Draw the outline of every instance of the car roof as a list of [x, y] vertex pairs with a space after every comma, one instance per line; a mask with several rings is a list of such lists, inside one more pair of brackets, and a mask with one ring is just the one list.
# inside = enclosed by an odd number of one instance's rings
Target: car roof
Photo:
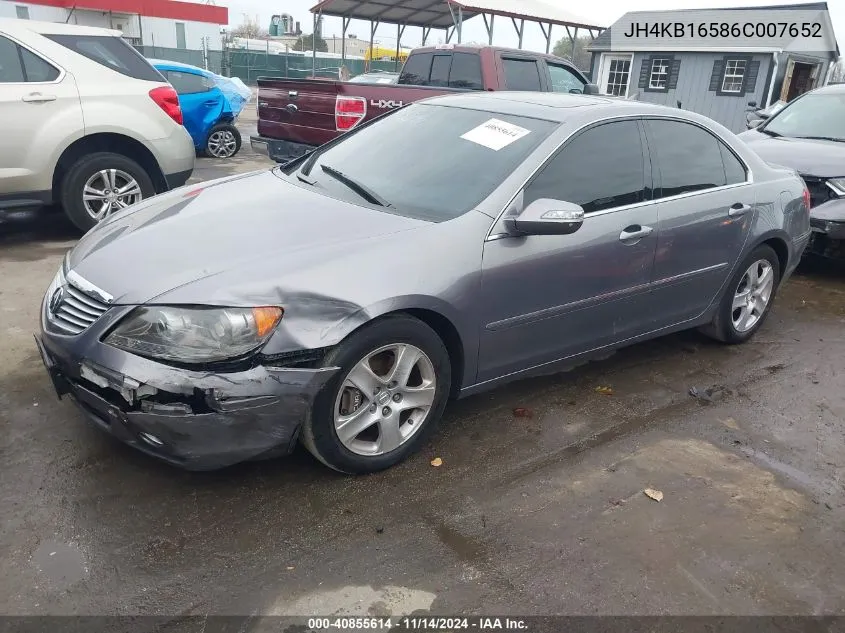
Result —
[[468, 92], [440, 96], [426, 99], [424, 103], [484, 110], [506, 114], [551, 120], [561, 122], [569, 118], [576, 109], [579, 116], [588, 116], [594, 111], [597, 119], [618, 115], [665, 115], [669, 112], [674, 113], [683, 113], [696, 120], [699, 116], [685, 110], [654, 104], [601, 95], [585, 95], [544, 92], [501, 92]]
[[557, 62], [563, 62], [574, 66], [574, 63], [569, 59], [549, 54], [515, 48], [477, 44], [440, 44], [415, 48], [411, 53], [447, 51], [460, 52], [479, 52], [482, 50], [488, 49], [509, 55], [529, 56], [533, 58], [541, 58]]
[[838, 84], [830, 84], [817, 89], [813, 91], [814, 93], [831, 94], [841, 94], [845, 95], [845, 83], [840, 83]]
[[122, 36], [121, 31], [96, 27], [82, 26], [71, 24], [49, 22], [9, 18], [0, 18], [0, 30], [12, 34], [26, 32], [30, 32], [45, 35], [77, 35], [100, 36], [111, 36], [118, 37]]

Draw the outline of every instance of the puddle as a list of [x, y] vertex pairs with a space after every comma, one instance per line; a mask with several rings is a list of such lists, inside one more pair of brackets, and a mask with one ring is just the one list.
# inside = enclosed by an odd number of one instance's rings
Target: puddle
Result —
[[32, 560], [39, 572], [45, 576], [50, 586], [57, 590], [62, 591], [85, 578], [88, 570], [82, 553], [74, 546], [53, 541], [43, 541], [33, 554]]

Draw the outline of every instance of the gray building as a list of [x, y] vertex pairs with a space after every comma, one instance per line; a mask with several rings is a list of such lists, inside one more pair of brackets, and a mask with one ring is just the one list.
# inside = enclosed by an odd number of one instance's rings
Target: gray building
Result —
[[[637, 45], [636, 50], [619, 50], [619, 37], [613, 38], [613, 29], [627, 28], [640, 14], [650, 21], [687, 23], [693, 10], [677, 10], [660, 12], [631, 12], [605, 30], [587, 47], [591, 54], [591, 77], [604, 93], [691, 110], [714, 119], [735, 132], [744, 131], [746, 112], [750, 101], [764, 107], [779, 100], [788, 101], [805, 92], [828, 83], [839, 54], [835, 39], [826, 51], [802, 52], [785, 51], [777, 46], [761, 46], [753, 40], [734, 41], [728, 46], [700, 46], [693, 47], [664, 38], [647, 46]], [[766, 20], [767, 11], [788, 9], [827, 11], [827, 2], [764, 7], [744, 7], [736, 10], [759, 12], [761, 22]]]

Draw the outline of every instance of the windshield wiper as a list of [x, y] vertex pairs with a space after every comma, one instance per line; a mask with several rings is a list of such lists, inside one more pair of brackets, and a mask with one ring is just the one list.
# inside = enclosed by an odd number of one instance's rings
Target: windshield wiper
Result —
[[797, 136], [794, 138], [813, 140], [826, 140], [838, 142], [845, 142], [845, 139], [841, 138], [825, 136], [814, 136]]
[[772, 131], [771, 131], [764, 127], [763, 129], [757, 130], [772, 137], [780, 137], [783, 136], [779, 133]]
[[321, 163], [320, 167], [323, 171], [345, 185], [370, 202], [383, 207], [392, 208], [392, 205], [376, 193], [366, 186], [358, 182], [336, 169]]

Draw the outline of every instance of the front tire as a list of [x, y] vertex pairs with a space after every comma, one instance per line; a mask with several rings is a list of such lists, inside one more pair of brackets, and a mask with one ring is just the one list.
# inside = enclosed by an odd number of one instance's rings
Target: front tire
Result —
[[242, 137], [239, 130], [233, 124], [217, 124], [210, 132], [204, 149], [204, 153], [207, 157], [214, 158], [230, 158], [236, 155], [240, 150], [242, 146]]
[[739, 344], [750, 340], [763, 324], [770, 313], [779, 284], [781, 275], [779, 259], [772, 248], [764, 244], [754, 249], [738, 268], [728, 285], [712, 323], [702, 329], [705, 334], [719, 341], [730, 344]]
[[406, 315], [384, 317], [356, 332], [326, 356], [323, 366], [339, 366], [340, 370], [321, 392], [302, 431], [302, 443], [317, 459], [337, 471], [349, 474], [362, 474], [386, 469], [404, 460], [420, 448], [433, 431], [442, 416], [450, 392], [451, 366], [447, 349], [438, 335], [422, 321]]
[[123, 155], [107, 152], [99, 152], [82, 157], [69, 169], [62, 182], [60, 200], [65, 213], [80, 230], [86, 232], [111, 215], [156, 194], [151, 177], [138, 163]]

